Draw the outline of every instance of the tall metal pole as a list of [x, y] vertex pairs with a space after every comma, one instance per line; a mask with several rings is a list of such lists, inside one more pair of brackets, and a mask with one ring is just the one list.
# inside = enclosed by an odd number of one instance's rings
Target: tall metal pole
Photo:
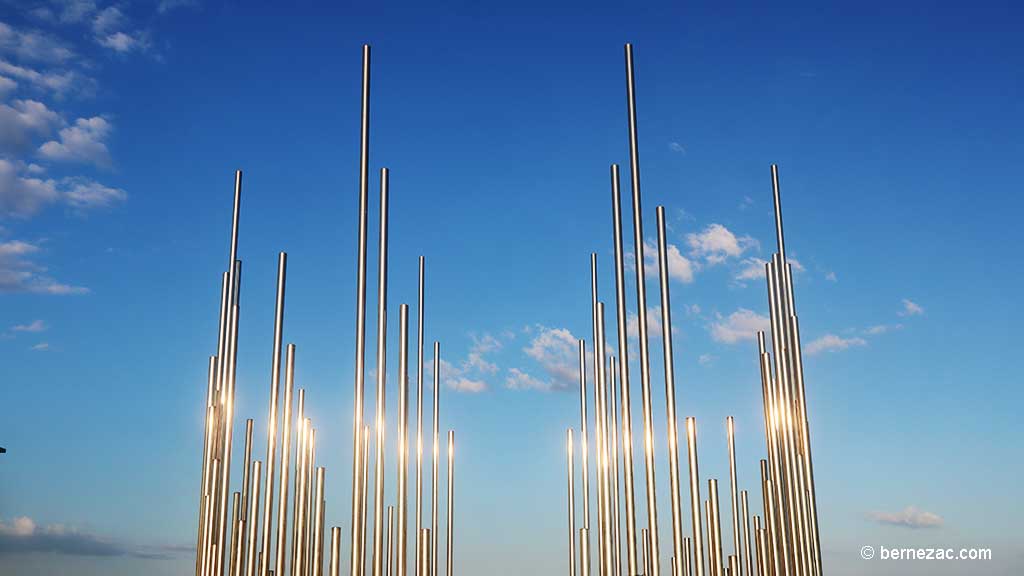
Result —
[[280, 383], [286, 277], [287, 267], [287, 253], [279, 252], [278, 263], [277, 292], [275, 306], [275, 318], [272, 355], [272, 362], [269, 417], [268, 417], [265, 494], [263, 505], [262, 535], [260, 548], [259, 575], [266, 576], [269, 563], [273, 500], [274, 476], [276, 461], [278, 418], [278, 400]]
[[700, 517], [701, 504], [697, 450], [697, 436], [695, 418], [686, 417], [690, 492], [692, 524], [694, 547], [694, 576], [704, 576], [704, 559], [702, 525]]
[[[227, 525], [227, 496], [230, 484], [231, 454], [234, 412], [235, 386], [235, 376], [237, 364], [237, 346], [239, 315], [240, 308], [238, 298], [240, 283], [241, 262], [236, 260], [231, 277], [234, 281], [232, 292], [233, 296], [230, 315], [227, 364], [224, 382], [222, 386], [223, 426], [223, 442], [221, 446], [223, 461], [221, 468], [220, 488], [219, 532], [217, 536], [217, 553], [214, 557], [214, 575], [219, 576], [224, 572], [225, 541]], [[240, 182], [240, 171], [236, 175], [236, 190]]]
[[619, 168], [617, 164], [611, 164], [611, 173], [616, 294], [616, 312], [619, 366], [619, 373], [622, 421], [622, 450], [625, 510], [627, 565], [630, 576], [637, 575], [636, 523], [634, 501], [633, 454], [632, 423], [630, 397], [626, 316], [624, 269], [624, 261], [622, 241], [622, 228]]
[[376, 429], [374, 507], [373, 576], [382, 576], [384, 565], [383, 535], [384, 493], [385, 423], [386, 346], [386, 333], [388, 228], [388, 168], [381, 168], [379, 259], [378, 268], [377, 346], [376, 375], [377, 379], [376, 402]]
[[429, 576], [438, 576], [438, 541], [440, 540], [438, 528], [439, 524], [438, 499], [439, 473], [438, 475], [440, 449], [439, 444], [439, 404], [441, 359], [439, 342], [434, 341], [433, 368], [433, 386], [432, 405], [433, 409], [432, 424], [432, 450], [431, 513], [431, 543], [432, 549], [430, 561], [432, 566]]
[[654, 451], [653, 418], [650, 387], [646, 285], [644, 269], [642, 214], [639, 167], [633, 54], [631, 44], [625, 44], [627, 98], [631, 175], [637, 304], [639, 335], [640, 367], [643, 400], [646, 484], [648, 528], [650, 538], [651, 576], [660, 576]]
[[[581, 547], [581, 555], [585, 553], [589, 554], [590, 545], [589, 520], [589, 501], [590, 497], [589, 490], [588, 432], [587, 396], [585, 357], [585, 340], [579, 339], [578, 344], [580, 391], [581, 439], [580, 445], [581, 461], [583, 516], [583, 528], [589, 529], [585, 532], [581, 532], [581, 538], [587, 538], [587, 547]], [[581, 562], [581, 569], [589, 569], [590, 565], [589, 558], [585, 566]], [[591, 576], [588, 571], [583, 576]]]
[[257, 541], [257, 528], [259, 519], [258, 515], [259, 511], [259, 500], [261, 488], [261, 468], [262, 462], [258, 460], [252, 463], [252, 476], [253, 480], [252, 497], [249, 510], [246, 531], [249, 535], [246, 539], [245, 570], [246, 576], [253, 576], [256, 569], [256, 563], [258, 551], [256, 547]]
[[595, 346], [595, 355], [601, 358], [596, 380], [596, 388], [598, 400], [595, 406], [599, 422], [597, 436], [599, 444], [598, 448], [599, 452], [598, 463], [602, 490], [600, 490], [602, 505], [604, 551], [603, 556], [603, 564], [605, 572], [608, 576], [614, 576], [613, 563], [614, 565], [611, 502], [611, 487], [608, 448], [608, 395], [605, 374], [604, 361], [605, 339], [605, 311], [603, 302], [597, 302], [597, 315], [598, 337]]
[[[288, 344], [286, 351], [285, 374], [285, 389], [284, 410], [282, 422], [282, 456], [280, 473], [277, 520], [275, 536], [276, 540], [274, 567], [274, 574], [284, 576], [285, 564], [285, 552], [287, 528], [288, 487], [289, 483], [292, 421], [292, 398], [294, 387], [295, 359], [296, 348], [294, 344]], [[269, 544], [264, 554], [265, 559], [269, 551]]]
[[311, 570], [308, 571], [310, 576], [322, 576], [323, 568], [323, 526], [325, 511], [324, 491], [325, 471], [325, 467], [318, 467], [316, 470], [316, 482], [314, 494], [314, 504], [312, 537]]
[[387, 557], [386, 572], [385, 570], [386, 576], [394, 576], [394, 570], [394, 506], [387, 506], [387, 531], [385, 548]]
[[[672, 345], [671, 314], [667, 241], [666, 237], [664, 207], [659, 205], [656, 209], [657, 223], [659, 280], [661, 296], [661, 315], [665, 384], [671, 505], [673, 528], [674, 557], [683, 558], [683, 534], [680, 497], [679, 461], [675, 389], [674, 361]], [[682, 566], [679, 562], [674, 576], [682, 576], [678, 570]]]
[[[726, 420], [728, 444], [730, 473], [730, 483], [732, 522], [733, 553], [738, 559], [742, 558], [742, 551], [740, 547], [740, 539], [738, 510], [739, 506], [738, 498], [735, 447], [735, 425], [733, 416], [728, 416]], [[739, 571], [742, 573], [742, 564]]]
[[[422, 527], [422, 483], [423, 471], [422, 467], [423, 453], [423, 393], [424, 335], [424, 291], [425, 257], [419, 256], [419, 275], [417, 337], [417, 402], [416, 463], [416, 498], [415, 527], [417, 534]], [[422, 538], [416, 538], [416, 558], [420, 560], [422, 553], [420, 549], [422, 543]], [[416, 576], [430, 576], [422, 573], [419, 560], [416, 565]]]
[[397, 576], [407, 576], [407, 531], [408, 454], [408, 390], [409, 386], [408, 367], [408, 346], [409, 342], [408, 325], [408, 305], [401, 303], [399, 312], [400, 328], [398, 411], [398, 444], [399, 448], [397, 478], [397, 526], [398, 530], [396, 546], [397, 560]]
[[454, 449], [455, 443], [453, 430], [448, 430], [448, 460], [447, 479], [448, 483], [447, 490], [447, 533], [446, 576], [453, 576], [454, 564], [454, 558], [453, 554], [454, 546], [454, 460], [455, 456]]
[[606, 550], [609, 546], [606, 536], [605, 495], [605, 451], [606, 445], [604, 419], [605, 412], [602, 401], [603, 397], [603, 357], [600, 344], [598, 304], [597, 257], [596, 253], [591, 253], [590, 257], [593, 361], [595, 432], [595, 441], [594, 445], [596, 480], [598, 535], [598, 566], [600, 576], [614, 576], [609, 574], [610, 562], [606, 560]]
[[571, 576], [576, 576], [576, 561], [575, 542], [576, 538], [575, 517], [575, 497], [574, 474], [573, 437], [573, 432], [570, 427], [566, 434], [567, 456], [567, 481], [568, 503], [568, 575]]
[[341, 561], [340, 557], [341, 551], [341, 527], [331, 527], [331, 541], [329, 571], [329, 576], [340, 576], [340, 567]]
[[744, 489], [741, 493], [742, 511], [743, 551], [742, 555], [744, 567], [740, 569], [748, 576], [754, 576], [753, 567], [753, 563], [751, 555], [750, 526], [750, 520], [748, 500], [748, 492]]
[[610, 483], [611, 493], [612, 514], [610, 519], [612, 523], [613, 558], [615, 571], [615, 576], [621, 576], [621, 531], [619, 494], [620, 490], [619, 481], [618, 450], [618, 410], [616, 396], [616, 361], [613, 355], [609, 360], [609, 384], [606, 395], [610, 400], [610, 410], [611, 420], [609, 428], [610, 464], [612, 479]]
[[[354, 391], [352, 502], [350, 568], [350, 576], [361, 576], [363, 568], [361, 557], [362, 544], [364, 540], [361, 512], [366, 488], [362, 481], [365, 475], [361, 469], [368, 464], [361, 460], [361, 434], [363, 429], [365, 357], [366, 277], [369, 158], [370, 46], [364, 44], [362, 54], [362, 101], [360, 131], [360, 157], [357, 274], [356, 317], [356, 346]], [[279, 568], [275, 575], [283, 576]]]

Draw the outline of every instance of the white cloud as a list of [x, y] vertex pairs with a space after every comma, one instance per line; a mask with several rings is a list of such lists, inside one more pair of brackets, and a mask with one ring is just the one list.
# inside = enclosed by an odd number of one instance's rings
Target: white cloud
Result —
[[878, 523], [905, 527], [913, 529], [930, 528], [937, 528], [942, 526], [944, 522], [943, 518], [934, 513], [920, 510], [913, 507], [908, 507], [903, 510], [898, 512], [872, 512], [868, 515]]
[[865, 329], [865, 333], [869, 335], [877, 335], [886, 333], [891, 331], [898, 330], [903, 328], [903, 324], [882, 324], [880, 325], [875, 325]]
[[63, 9], [60, 14], [60, 21], [66, 23], [78, 23], [83, 21], [96, 11], [96, 6], [94, 0], [65, 0], [63, 3]]
[[[667, 259], [669, 278], [684, 283], [693, 283], [695, 274], [695, 264], [687, 258], [683, 256], [676, 245], [668, 243], [667, 248]], [[645, 274], [649, 277], [657, 278], [659, 274], [658, 255], [658, 246], [653, 240], [646, 240], [644, 246]]]
[[742, 340], [750, 340], [755, 338], [758, 331], [766, 331], [770, 329], [769, 319], [748, 309], [741, 308], [723, 319], [720, 315], [710, 328], [712, 337], [716, 342], [731, 343], [736, 343]]
[[739, 208], [741, 211], [746, 209], [754, 205], [755, 201], [749, 196], [745, 195], [742, 199], [740, 205], [739, 203]]
[[552, 380], [549, 388], [568, 388], [578, 385], [579, 377], [579, 362], [578, 339], [568, 330], [564, 328], [550, 328], [539, 326], [538, 332], [528, 346], [523, 349], [526, 354], [540, 365]]
[[809, 356], [825, 351], [837, 351], [846, 349], [857, 346], [864, 346], [868, 343], [862, 338], [857, 337], [845, 338], [832, 334], [827, 334], [812, 341], [804, 347], [805, 354]]
[[[765, 261], [755, 257], [748, 257], [741, 261], [740, 267], [734, 275], [734, 280], [738, 283], [759, 279], [764, 279], [766, 276]], [[787, 261], [790, 265], [793, 271], [797, 273], [804, 272], [805, 268], [799, 261], [791, 257], [787, 257]]]
[[542, 381], [516, 368], [511, 368], [508, 370], [505, 384], [507, 388], [515, 390], [540, 390], [547, 391], [552, 389], [553, 387], [550, 381]]
[[744, 236], [738, 237], [724, 226], [719, 224], [712, 224], [699, 233], [689, 233], [686, 238], [691, 251], [691, 256], [703, 260], [710, 265], [720, 264], [729, 258], [737, 258], [750, 249], [759, 247], [759, 243], [750, 236]]
[[48, 63], [62, 63], [75, 57], [74, 52], [56, 39], [37, 31], [19, 31], [4, 23], [0, 22], [0, 53], [11, 54], [20, 59]]
[[84, 178], [73, 178], [62, 181], [65, 201], [73, 208], [83, 210], [105, 207], [118, 202], [124, 201], [127, 197], [127, 193], [123, 189], [112, 188]]
[[4, 60], [0, 59], [0, 74], [26, 81], [38, 89], [51, 91], [59, 98], [73, 91], [86, 94], [91, 93], [95, 88], [93, 80], [74, 71], [48, 72], [42, 72], [26, 67], [13, 64]]
[[22, 217], [28, 217], [38, 212], [41, 208], [58, 200], [59, 194], [54, 180], [44, 180], [24, 175], [20, 173], [18, 165], [13, 162], [0, 158], [0, 215]]
[[[661, 338], [663, 333], [663, 328], [661, 318], [661, 306], [656, 306], [648, 307], [647, 314], [647, 322], [648, 336], [651, 338]], [[627, 316], [626, 330], [629, 338], [634, 339], [639, 339], [639, 319], [637, 314], [630, 312]], [[673, 325], [673, 335], [678, 331]]]
[[194, 550], [194, 547], [177, 545], [139, 545], [94, 534], [81, 529], [61, 524], [39, 526], [29, 517], [19, 517], [8, 521], [0, 520], [0, 549], [6, 553], [29, 553], [58, 554], [72, 556], [105, 557], [129, 557], [153, 560], [158, 559], [168, 559]]
[[36, 351], [47, 351], [51, 348], [48, 342], [41, 342], [31, 347], [31, 350]]
[[716, 359], [716, 357], [710, 354], [701, 354], [698, 358], [698, 363], [702, 366], [710, 366]]
[[112, 126], [104, 117], [96, 116], [91, 118], [79, 118], [74, 125], [61, 129], [59, 133], [60, 141], [50, 141], [43, 144], [39, 149], [40, 155], [50, 160], [72, 161], [92, 163], [98, 166], [108, 166], [110, 162], [109, 151], [104, 141], [112, 130]]
[[198, 5], [198, 0], [161, 0], [157, 9], [159, 14], [164, 14], [177, 8], [186, 7], [193, 7]]
[[0, 242], [0, 292], [24, 292], [59, 295], [88, 293], [87, 288], [60, 283], [46, 274], [46, 268], [31, 260], [32, 256], [40, 252], [40, 248], [34, 244], [18, 240], [11, 240], [4, 242]]
[[16, 325], [11, 328], [12, 331], [17, 332], [25, 332], [36, 333], [44, 331], [48, 328], [42, 319], [38, 319], [28, 324]]
[[673, 141], [669, 143], [669, 148], [671, 151], [685, 155], [687, 151], [685, 147], [681, 144]]
[[825, 276], [826, 280], [828, 280], [832, 282], [837, 282], [837, 277], [834, 271], [830, 271]]
[[125, 53], [135, 50], [146, 50], [149, 46], [148, 34], [143, 31], [125, 31], [130, 24], [121, 10], [116, 6], [109, 6], [96, 14], [92, 26], [96, 41], [102, 46], [112, 49], [118, 52]]
[[60, 116], [44, 104], [34, 100], [14, 100], [11, 105], [0, 103], [0, 152], [13, 153], [24, 152], [31, 148], [35, 139], [46, 136], [52, 131], [53, 127], [61, 123]]
[[0, 75], [0, 98], [4, 98], [10, 93], [14, 91], [18, 86], [17, 82], [6, 77]]
[[923, 307], [908, 299], [902, 299], [903, 310], [898, 314], [901, 316], [908, 316], [923, 315], [925, 311]]

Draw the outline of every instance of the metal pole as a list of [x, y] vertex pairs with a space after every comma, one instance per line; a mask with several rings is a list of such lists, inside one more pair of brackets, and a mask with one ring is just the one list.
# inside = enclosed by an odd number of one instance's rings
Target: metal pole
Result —
[[439, 444], [439, 421], [440, 363], [440, 342], [434, 341], [433, 388], [432, 403], [433, 407], [432, 428], [432, 451], [431, 514], [431, 543], [432, 549], [430, 557], [432, 567], [429, 576], [438, 576], [438, 536], [439, 516], [438, 512], [439, 460], [440, 449]]
[[700, 507], [701, 503], [697, 449], [697, 436], [695, 418], [686, 417], [688, 455], [691, 513], [694, 547], [694, 558], [695, 576], [704, 576], [703, 538], [700, 514]]
[[[252, 477], [254, 481], [252, 496], [246, 529], [248, 533], [246, 549], [246, 553], [245, 572], [246, 576], [253, 576], [256, 569], [256, 563], [258, 551], [256, 547], [257, 541], [259, 502], [261, 487], [261, 470], [262, 462], [258, 460], [252, 463]], [[239, 561], [241, 564], [241, 557]]]
[[280, 251], [278, 261], [277, 293], [275, 305], [275, 318], [272, 357], [272, 365], [270, 399], [270, 413], [268, 417], [265, 493], [263, 507], [263, 525], [260, 549], [259, 576], [266, 576], [269, 562], [273, 501], [274, 475], [276, 464], [278, 417], [278, 399], [280, 386], [281, 364], [287, 260], [287, 254]]
[[610, 455], [612, 478], [611, 486], [612, 492], [612, 539], [614, 546], [614, 553], [613, 558], [616, 576], [621, 576], [621, 554], [620, 523], [619, 480], [618, 451], [618, 409], [616, 397], [616, 361], [613, 355], [609, 360], [610, 368], [608, 372], [610, 383], [606, 394], [610, 401], [611, 425], [609, 426], [610, 434]]
[[569, 537], [568, 550], [568, 572], [569, 576], [576, 576], [575, 523], [575, 497], [574, 474], [573, 439], [573, 431], [569, 427], [566, 434], [567, 456], [567, 482], [568, 504], [568, 533]]
[[394, 564], [394, 506], [387, 506], [387, 522], [386, 549], [387, 558], [386, 575], [389, 576], [393, 576], [394, 572], [393, 568]]
[[341, 533], [341, 527], [331, 527], [331, 546], [330, 551], [331, 555], [329, 567], [329, 576], [340, 576]]
[[385, 424], [386, 343], [387, 269], [387, 251], [388, 193], [388, 168], [381, 168], [379, 257], [378, 268], [377, 348], [376, 429], [374, 507], [373, 576], [381, 576], [384, 568], [383, 532], [384, 492]]
[[409, 386], [408, 369], [408, 305], [401, 303], [399, 312], [400, 318], [400, 330], [398, 410], [398, 442], [399, 452], [398, 456], [397, 509], [397, 564], [398, 576], [407, 576], [407, 536], [408, 448], [408, 390]]
[[[737, 476], [735, 450], [735, 424], [733, 416], [728, 416], [726, 420], [727, 428], [730, 474], [730, 486], [732, 521], [733, 555], [738, 559], [742, 557], [742, 552], [740, 546], [740, 539], [738, 510], [739, 506], [737, 484]], [[740, 567], [740, 574], [742, 574], [742, 567]], [[732, 576], [736, 576], [735, 572]]]
[[448, 468], [447, 505], [447, 535], [446, 576], [453, 576], [454, 562], [453, 552], [454, 540], [454, 460], [455, 456], [454, 449], [454, 431], [448, 430]]
[[[354, 391], [352, 502], [350, 568], [350, 576], [361, 576], [363, 569], [360, 551], [364, 540], [364, 521], [360, 513], [366, 487], [362, 481], [365, 475], [361, 469], [368, 464], [361, 460], [361, 433], [363, 429], [366, 295], [368, 195], [369, 160], [370, 46], [364, 44], [362, 52], [362, 72], [360, 141], [359, 211], [357, 267], [356, 324], [356, 346]], [[283, 576], [279, 567], [276, 576]]]
[[[579, 339], [578, 344], [580, 391], [581, 437], [581, 445], [580, 449], [581, 457], [582, 492], [583, 512], [583, 527], [588, 529], [587, 533], [582, 531], [580, 536], [588, 539], [588, 544], [585, 551], [589, 554], [589, 499], [589, 487], [588, 438], [587, 393], [585, 358], [585, 340]], [[589, 571], [589, 558], [586, 567]], [[581, 547], [581, 556], [584, 552]], [[585, 576], [590, 576], [588, 571]]]
[[[673, 546], [674, 556], [681, 559], [683, 555], [680, 492], [678, 443], [673, 350], [672, 346], [671, 315], [668, 260], [664, 210], [664, 206], [658, 206], [656, 210], [658, 242], [658, 263], [661, 304], [662, 339], [663, 345], [667, 424], [670, 488], [673, 534]], [[681, 576], [679, 570], [680, 562], [673, 576]]]
[[617, 164], [611, 164], [611, 171], [615, 273], [616, 285], [616, 313], [618, 344], [619, 372], [622, 421], [622, 449], [626, 531], [627, 567], [631, 576], [637, 575], [636, 524], [634, 502], [632, 423], [630, 399], [624, 270], [624, 261], [622, 241], [622, 224], [620, 202], [620, 185], [619, 168]]
[[596, 253], [591, 253], [590, 257], [593, 361], [595, 429], [595, 468], [597, 484], [596, 488], [597, 504], [599, 575], [609, 576], [610, 562], [606, 560], [606, 550], [609, 545], [606, 538], [605, 493], [605, 470], [604, 466], [605, 450], [604, 408], [602, 403], [603, 377], [603, 357], [600, 347], [597, 280], [597, 266]]
[[[416, 463], [416, 514], [415, 525], [417, 533], [422, 527], [422, 489], [423, 431], [423, 390], [424, 336], [424, 291], [425, 257], [419, 256], [419, 275], [417, 337], [417, 402]], [[421, 556], [421, 538], [416, 538], [416, 556], [418, 560]], [[418, 561], [416, 567], [416, 576], [428, 576], [422, 569]]]
[[312, 563], [311, 568], [309, 571], [310, 576], [322, 576], [323, 568], [323, 525], [325, 510], [324, 492], [325, 470], [324, 466], [316, 468], [316, 483], [314, 495], [314, 501], [312, 547], [311, 559]]
[[[286, 545], [287, 525], [288, 490], [290, 467], [291, 435], [292, 421], [292, 398], [294, 387], [295, 359], [296, 348], [294, 344], [288, 344], [286, 351], [285, 374], [285, 388], [284, 411], [282, 422], [282, 456], [280, 474], [276, 534], [276, 546], [274, 552], [274, 574], [284, 576], [285, 564], [284, 550]], [[264, 552], [264, 559], [270, 553], [269, 544]]]
[[742, 516], [741, 520], [742, 524], [743, 536], [742, 562], [741, 573], [745, 573], [748, 576], [753, 576], [753, 564], [751, 554], [750, 527], [750, 519], [748, 503], [748, 492], [744, 489], [741, 493], [742, 511]]
[[710, 510], [712, 525], [712, 531], [709, 536], [713, 537], [713, 545], [715, 561], [716, 574], [721, 575], [723, 567], [723, 554], [718, 489], [718, 484], [717, 479], [709, 479], [709, 494]]
[[636, 275], [637, 308], [639, 332], [640, 367], [643, 398], [647, 508], [648, 526], [650, 537], [651, 576], [660, 576], [654, 451], [653, 440], [653, 418], [650, 387], [646, 293], [644, 266], [642, 217], [636, 115], [635, 88], [632, 45], [626, 43], [625, 48], [631, 177], [633, 208], [633, 225]]

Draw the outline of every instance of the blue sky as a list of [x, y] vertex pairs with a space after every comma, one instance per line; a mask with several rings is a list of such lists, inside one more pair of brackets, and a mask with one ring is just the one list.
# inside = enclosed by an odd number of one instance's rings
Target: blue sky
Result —
[[[0, 3], [0, 364], [4, 365], [0, 469], [0, 570], [20, 574], [178, 574], [190, 570], [201, 447], [206, 357], [214, 351], [220, 270], [225, 266], [233, 170], [246, 170], [239, 256], [245, 261], [238, 400], [241, 417], [266, 418], [277, 250], [290, 253], [286, 340], [298, 344], [298, 384], [306, 388], [327, 475], [327, 523], [348, 527], [360, 45], [374, 44], [371, 166], [391, 168], [391, 334], [397, 334], [397, 305], [416, 298], [416, 256], [427, 255], [427, 338], [441, 340], [447, 371], [442, 426], [458, 430], [458, 566], [467, 573], [557, 573], [564, 570], [564, 429], [578, 423], [578, 398], [563, 378], [567, 342], [590, 335], [589, 253], [598, 253], [602, 296], [611, 306], [613, 291], [608, 165], [628, 163], [621, 45], [635, 43], [646, 231], [654, 238], [654, 206], [664, 204], [680, 261], [672, 286], [679, 414], [698, 417], [704, 477], [726, 478], [725, 416], [737, 417], [740, 484], [755, 493], [763, 442], [756, 346], [750, 335], [767, 311], [762, 278], [748, 278], [751, 265], [774, 251], [769, 163], [780, 164], [788, 253], [800, 263], [796, 285], [804, 342], [823, 546], [830, 574], [960, 574], [964, 565], [866, 562], [858, 558], [861, 545], [990, 547], [996, 559], [969, 565], [972, 574], [1012, 574], [1024, 561], [1018, 533], [1022, 378], [1017, 356], [1020, 231], [1024, 56], [1019, 6], [976, 2], [967, 7], [801, 4], [630, 7], [625, 3], [563, 6], [535, 3], [285, 8], [168, 0], [144, 3], [83, 1]], [[668, 501], [660, 341], [652, 357], [662, 504]], [[94, 545], [89, 557], [57, 552], [80, 540]], [[923, 512], [941, 517], [940, 527], [920, 527]]]

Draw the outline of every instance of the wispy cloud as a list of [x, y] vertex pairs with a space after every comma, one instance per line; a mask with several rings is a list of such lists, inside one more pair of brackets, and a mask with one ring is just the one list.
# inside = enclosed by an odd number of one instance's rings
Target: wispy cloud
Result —
[[741, 308], [724, 318], [717, 314], [717, 320], [710, 325], [711, 337], [718, 342], [733, 344], [745, 340], [751, 340], [755, 338], [758, 331], [766, 331], [770, 329], [770, 324], [768, 318], [748, 309]]
[[86, 530], [59, 524], [39, 526], [29, 517], [19, 517], [8, 521], [0, 520], [0, 555], [8, 555], [35, 552], [53, 553], [71, 556], [110, 557], [129, 557], [147, 559], [170, 559], [182, 552], [187, 552], [192, 549], [187, 546], [157, 546], [137, 545], [95, 534]]
[[901, 316], [910, 316], [923, 315], [925, 312], [924, 308], [916, 303], [908, 299], [902, 299], [902, 310], [898, 314]]
[[902, 324], [879, 324], [868, 327], [864, 331], [864, 333], [870, 335], [878, 335], [904, 328]]
[[[498, 372], [499, 368], [488, 356], [501, 349], [503, 345], [501, 340], [488, 333], [481, 335], [471, 334], [472, 344], [465, 358], [456, 364], [442, 358], [440, 362], [440, 376], [442, 383], [446, 388], [460, 392], [473, 393], [485, 392], [488, 388], [486, 378]], [[431, 362], [425, 366], [425, 373], [428, 378], [432, 377], [433, 367]]]
[[10, 327], [12, 332], [22, 332], [37, 333], [45, 331], [47, 327], [46, 323], [41, 319], [37, 319], [27, 324], [21, 324]]
[[943, 518], [934, 513], [920, 510], [914, 507], [908, 507], [903, 510], [898, 512], [870, 512], [869, 517], [873, 520], [881, 524], [900, 526], [912, 529], [933, 528], [941, 527], [944, 523]]
[[513, 368], [508, 369], [505, 384], [507, 388], [515, 390], [540, 390], [547, 391], [553, 388], [551, 382], [538, 379], [528, 374], [517, 368]]
[[97, 116], [89, 118], [78, 118], [74, 125], [59, 130], [59, 139], [46, 142], [39, 147], [39, 155], [47, 160], [56, 161], [89, 163], [102, 167], [109, 166], [111, 161], [109, 151], [105, 141], [110, 134], [112, 127], [111, 123], [103, 117]]
[[698, 363], [702, 366], [709, 366], [713, 364], [717, 357], [710, 354], [701, 354], [698, 358]]
[[669, 143], [669, 149], [674, 152], [685, 155], [687, 151], [685, 147], [681, 143], [673, 141]]
[[30, 350], [37, 351], [48, 351], [50, 348], [50, 344], [47, 342], [42, 342], [32, 346]]
[[710, 265], [720, 264], [730, 258], [738, 258], [747, 250], [760, 248], [757, 240], [747, 235], [737, 236], [722, 224], [713, 223], [698, 233], [691, 233], [686, 236], [687, 244], [690, 248], [690, 255]]
[[543, 389], [564, 389], [571, 388], [578, 384], [579, 370], [578, 338], [565, 328], [550, 328], [538, 325], [535, 335], [523, 351], [541, 367], [548, 376], [547, 384]]
[[46, 268], [31, 259], [41, 251], [38, 245], [18, 240], [11, 240], [4, 242], [0, 242], [0, 292], [23, 292], [60, 295], [67, 294], [80, 294], [89, 292], [87, 288], [60, 283], [46, 274]]
[[835, 351], [844, 350], [852, 347], [867, 346], [867, 341], [859, 337], [844, 338], [833, 334], [827, 334], [812, 341], [803, 348], [806, 355], [814, 355], [826, 351]]
[[830, 271], [825, 276], [826, 280], [833, 282], [838, 282], [837, 277], [835, 272], [834, 271]]

